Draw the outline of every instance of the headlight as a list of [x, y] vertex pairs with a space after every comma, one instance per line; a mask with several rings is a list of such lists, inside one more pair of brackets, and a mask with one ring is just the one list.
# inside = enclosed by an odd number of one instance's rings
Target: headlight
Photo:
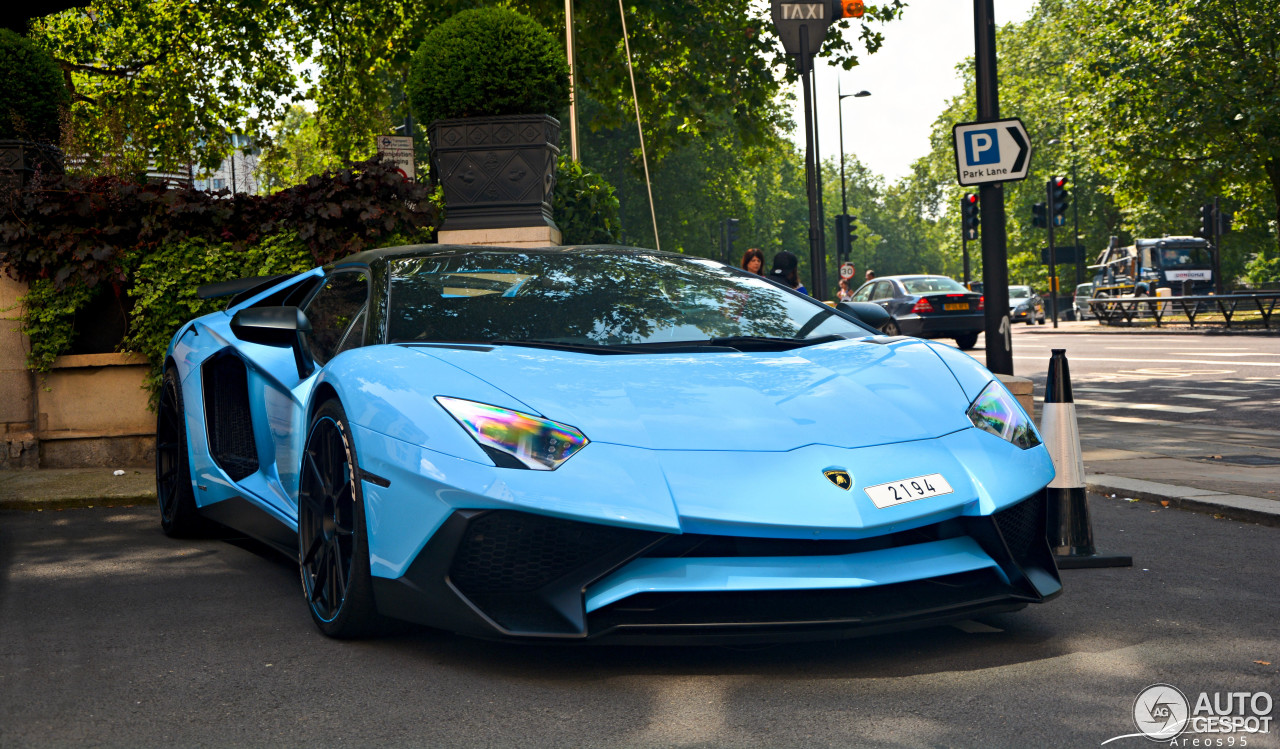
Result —
[[585, 435], [573, 427], [543, 418], [486, 404], [444, 396], [436, 396], [435, 400], [449, 412], [499, 467], [555, 470], [590, 442]]
[[1042, 443], [1032, 422], [1013, 397], [998, 381], [992, 381], [969, 407], [967, 414], [976, 427], [1000, 437], [1023, 449], [1027, 449]]

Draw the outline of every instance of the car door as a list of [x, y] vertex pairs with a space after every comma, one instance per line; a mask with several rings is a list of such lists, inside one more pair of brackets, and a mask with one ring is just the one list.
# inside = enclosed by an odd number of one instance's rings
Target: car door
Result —
[[876, 282], [876, 286], [871, 295], [871, 301], [883, 307], [892, 315], [895, 311], [893, 302], [896, 295], [893, 283], [884, 279]]
[[287, 376], [275, 378], [264, 390], [266, 416], [275, 450], [275, 463], [278, 474], [278, 491], [288, 502], [290, 509], [295, 512], [299, 469], [308, 426], [305, 408], [317, 373], [331, 360], [344, 351], [363, 345], [370, 293], [369, 272], [365, 267], [335, 269], [328, 274], [322, 284], [301, 307], [311, 325], [311, 333], [306, 336], [305, 343], [315, 364], [315, 370], [305, 378], [298, 377], [296, 371]]

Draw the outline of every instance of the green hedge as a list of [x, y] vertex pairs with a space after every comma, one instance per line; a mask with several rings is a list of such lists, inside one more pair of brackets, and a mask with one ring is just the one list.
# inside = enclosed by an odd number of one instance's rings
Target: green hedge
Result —
[[559, 159], [553, 204], [554, 219], [562, 234], [562, 242], [567, 245], [586, 244], [617, 244], [620, 234], [619, 201], [612, 186], [599, 174], [585, 170], [580, 162], [574, 162], [567, 155]]
[[450, 118], [534, 114], [559, 115], [569, 104], [568, 68], [564, 51], [554, 36], [533, 19], [507, 7], [490, 7], [463, 11], [451, 17], [428, 33], [411, 61], [408, 83], [409, 99], [421, 123]]
[[202, 285], [240, 278], [299, 272], [315, 267], [310, 252], [294, 231], [265, 237], [239, 251], [229, 243], [216, 243], [203, 238], [191, 238], [169, 244], [142, 260], [135, 272], [130, 295], [134, 303], [128, 336], [124, 343], [126, 349], [144, 354], [152, 367], [148, 383], [154, 395], [160, 387], [166, 350], [173, 335], [181, 325], [196, 317], [226, 308], [227, 298], [203, 300], [196, 297], [196, 289]]
[[0, 70], [5, 71], [5, 79], [0, 87], [0, 139], [22, 139], [57, 145], [60, 140], [60, 117], [69, 104], [69, 95], [63, 81], [62, 72], [55, 61], [31, 41], [7, 29], [0, 29]]

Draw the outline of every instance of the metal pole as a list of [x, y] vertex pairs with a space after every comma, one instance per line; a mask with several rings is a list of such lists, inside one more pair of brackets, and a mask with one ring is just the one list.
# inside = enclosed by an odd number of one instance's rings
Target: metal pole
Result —
[[819, 250], [821, 258], [820, 279], [822, 284], [818, 289], [811, 291], [811, 295], [820, 300], [826, 299], [828, 295], [826, 288], [826, 275], [825, 271], [826, 253], [825, 235], [826, 231], [824, 202], [819, 139], [819, 132], [818, 111], [816, 97], [816, 69], [811, 60], [810, 73], [814, 94], [812, 103], [813, 107], [813, 148], [815, 164], [815, 174], [819, 222]]
[[807, 194], [809, 203], [809, 231], [811, 278], [811, 285], [816, 293], [821, 288], [821, 257], [819, 240], [822, 228], [817, 203], [813, 145], [812, 100], [811, 80], [808, 74], [811, 60], [808, 50], [808, 27], [803, 25], [799, 29], [800, 43], [799, 64], [802, 83], [806, 134], [806, 153], [805, 157]]
[[[1054, 328], [1058, 328], [1058, 281], [1056, 268], [1055, 225], [1056, 215], [1053, 211], [1054, 205], [1054, 181], [1051, 177], [1046, 183], [1046, 213], [1048, 228], [1048, 249], [1050, 268], [1050, 303]], [[1034, 309], [1032, 313], [1034, 319]]]
[[970, 261], [968, 248], [967, 229], [964, 225], [964, 220], [962, 215], [961, 220], [961, 226], [963, 265], [963, 276], [965, 288], [969, 288], [970, 282]]
[[838, 118], [840, 161], [841, 194], [842, 204], [842, 214], [847, 215], [848, 211], [847, 206], [845, 169], [845, 161], [843, 145], [843, 141], [842, 104], [844, 96], [842, 93], [839, 77], [837, 77], [838, 87]]
[[1073, 243], [1075, 255], [1075, 264], [1076, 286], [1084, 283], [1083, 276], [1086, 254], [1081, 251], [1078, 214], [1078, 206], [1082, 194], [1077, 177], [1077, 163], [1076, 152], [1073, 136], [1071, 145], [1072, 155], [1072, 185], [1076, 192], [1075, 199], [1072, 204], [1074, 224], [1073, 235]]
[[1211, 219], [1213, 224], [1213, 266], [1215, 292], [1219, 295], [1224, 294], [1221, 270], [1221, 225], [1219, 199], [1216, 195], [1213, 199], [1213, 211]]
[[[981, 236], [985, 306], [985, 342], [987, 367], [994, 373], [1012, 375], [1014, 371], [1009, 320], [1007, 247], [1003, 183], [987, 183], [980, 186]], [[998, 85], [993, 0], [974, 0], [977, 119], [981, 122], [999, 120]]]
[[574, 25], [572, 0], [565, 0], [565, 10], [566, 20], [565, 24], [567, 60], [569, 71], [570, 104], [569, 111], [570, 137], [570, 147], [571, 157], [574, 162], [580, 161], [579, 153], [576, 102], [575, 73]]

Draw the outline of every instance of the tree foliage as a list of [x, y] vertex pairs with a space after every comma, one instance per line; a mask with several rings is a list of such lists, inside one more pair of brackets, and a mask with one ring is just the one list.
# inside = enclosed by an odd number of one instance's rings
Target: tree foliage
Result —
[[32, 42], [7, 29], [0, 29], [0, 69], [4, 74], [4, 83], [0, 87], [0, 138], [15, 138], [56, 145], [60, 140], [60, 121], [69, 98], [63, 85], [61, 72], [51, 57]]

